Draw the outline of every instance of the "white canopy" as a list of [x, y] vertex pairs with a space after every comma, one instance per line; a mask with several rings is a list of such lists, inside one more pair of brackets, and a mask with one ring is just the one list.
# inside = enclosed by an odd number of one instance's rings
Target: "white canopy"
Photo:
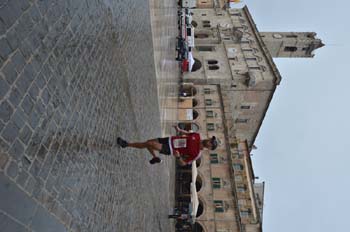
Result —
[[191, 71], [193, 66], [195, 62], [194, 58], [193, 57], [192, 52], [188, 52], [188, 56], [189, 66], [189, 71]]
[[194, 183], [192, 181], [191, 186], [191, 197], [190, 210], [192, 218], [192, 222], [194, 223], [197, 213], [199, 205], [199, 203], [196, 187]]
[[195, 185], [197, 177], [198, 174], [196, 165], [196, 161], [194, 160], [192, 163], [192, 183], [194, 183]]
[[191, 197], [190, 210], [192, 218], [192, 224], [193, 222], [194, 224], [197, 213], [199, 205], [198, 194], [197, 195], [196, 182], [197, 177], [198, 173], [197, 170], [196, 163], [194, 160], [192, 163], [192, 175], [191, 190]]

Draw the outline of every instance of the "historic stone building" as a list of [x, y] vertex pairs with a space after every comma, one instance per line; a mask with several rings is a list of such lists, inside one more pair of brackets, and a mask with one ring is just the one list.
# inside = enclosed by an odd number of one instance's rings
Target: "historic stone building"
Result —
[[[240, 231], [262, 231], [262, 224], [264, 183], [256, 183], [250, 155], [251, 150], [276, 88], [281, 80], [280, 74], [273, 61], [272, 57], [313, 57], [313, 51], [323, 45], [313, 32], [292, 33], [280, 32], [259, 32], [247, 7], [240, 9], [226, 9], [222, 1], [197, 1], [198, 8], [193, 9], [193, 18], [195, 27], [195, 47], [192, 51], [194, 57], [200, 61], [202, 65], [199, 70], [184, 74], [178, 102], [171, 107], [178, 108], [178, 118], [179, 126], [188, 130], [198, 131], [204, 138], [214, 135], [220, 140], [220, 145], [214, 152], [204, 151], [201, 159], [197, 161], [198, 175], [196, 185], [200, 202], [196, 220], [196, 231], [203, 231], [233, 232]], [[178, 202], [185, 203], [189, 202], [190, 192], [188, 185], [184, 180], [188, 180], [191, 172], [190, 168], [181, 168], [177, 177], [179, 181]]]

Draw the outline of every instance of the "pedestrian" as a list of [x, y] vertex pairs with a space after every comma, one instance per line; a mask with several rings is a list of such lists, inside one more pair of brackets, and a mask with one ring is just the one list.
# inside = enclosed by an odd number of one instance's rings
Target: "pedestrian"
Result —
[[217, 145], [218, 145], [216, 137], [212, 135], [212, 138], [208, 139], [201, 140], [200, 135], [197, 133], [190, 132], [180, 129], [179, 127], [175, 126], [176, 131], [181, 133], [183, 135], [152, 139], [145, 142], [129, 142], [119, 137], [117, 139], [117, 143], [120, 147], [124, 148], [129, 147], [141, 149], [147, 149], [153, 157], [150, 161], [151, 164], [160, 163], [161, 159], [156, 155], [155, 151], [165, 155], [174, 155], [179, 162], [180, 165], [182, 166], [193, 163], [191, 162], [198, 159], [201, 156], [201, 152], [204, 148], [212, 150], [216, 149]]

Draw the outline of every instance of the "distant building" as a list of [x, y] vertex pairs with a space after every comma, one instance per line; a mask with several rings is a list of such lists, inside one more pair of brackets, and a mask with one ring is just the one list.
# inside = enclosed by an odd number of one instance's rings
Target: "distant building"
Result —
[[[209, 1], [197, 1], [197, 8], [193, 10], [193, 19], [196, 23], [195, 34], [195, 48], [192, 55], [202, 63], [202, 68], [194, 72], [184, 74], [183, 83], [180, 89], [180, 98], [177, 104], [179, 126], [188, 130], [198, 131], [204, 138], [214, 135], [220, 140], [220, 145], [214, 152], [204, 151], [201, 159], [197, 161], [198, 171], [198, 177], [196, 183], [200, 204], [196, 220], [196, 231], [217, 232], [258, 232], [262, 230], [264, 183], [256, 183], [250, 155], [254, 143], [276, 88], [281, 81], [281, 77], [272, 57], [313, 57], [315, 49], [324, 46], [320, 39], [316, 39], [316, 34], [312, 32], [259, 32], [247, 7], [240, 9], [230, 9], [225, 7], [225, 2], [216, 0]], [[178, 202], [186, 204], [189, 200], [189, 189], [186, 184], [191, 172], [189, 168], [181, 168], [178, 173], [179, 183]]]

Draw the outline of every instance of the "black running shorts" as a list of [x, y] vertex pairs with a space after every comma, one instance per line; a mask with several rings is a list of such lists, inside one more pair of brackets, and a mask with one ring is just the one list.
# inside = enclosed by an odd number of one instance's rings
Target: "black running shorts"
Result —
[[171, 153], [169, 141], [169, 137], [165, 137], [167, 138], [157, 138], [158, 141], [161, 145], [162, 143], [162, 149], [161, 147], [160, 153], [166, 155], [171, 155]]

